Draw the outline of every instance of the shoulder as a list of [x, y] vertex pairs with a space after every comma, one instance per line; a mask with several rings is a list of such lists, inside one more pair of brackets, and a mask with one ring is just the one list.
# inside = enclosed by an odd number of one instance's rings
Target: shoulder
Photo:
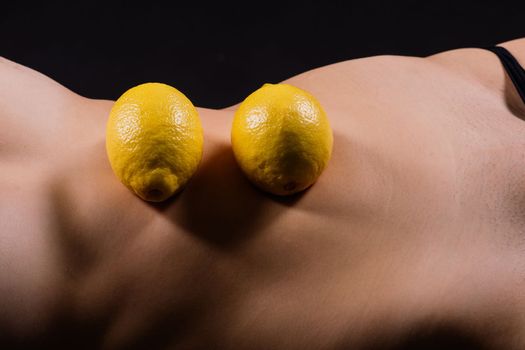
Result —
[[[284, 81], [309, 91], [322, 99], [326, 95], [325, 101], [335, 101], [339, 105], [348, 101], [350, 95], [354, 104], [357, 99], [371, 103], [378, 95], [378, 91], [385, 92], [386, 97], [400, 94], [415, 97], [421, 89], [433, 92], [456, 90], [456, 99], [459, 94], [471, 100], [477, 96], [483, 99], [487, 92], [500, 101], [504, 101], [511, 107], [519, 104], [511, 89], [507, 89], [508, 85], [503, 68], [497, 56], [493, 53], [480, 47], [459, 47], [424, 57], [392, 55], [380, 55], [349, 60], [317, 68], [290, 78]], [[513, 53], [520, 62], [525, 66], [525, 38], [495, 44], [503, 46]], [[413, 87], [418, 87], [418, 91], [413, 91]], [[433, 96], [427, 96], [428, 100]]]
[[[431, 70], [435, 68], [436, 64], [449, 70], [456, 71], [465, 75], [469, 74], [479, 76], [481, 71], [487, 71], [487, 62], [491, 63], [496, 62], [494, 54], [480, 47], [459, 47], [433, 54], [425, 57], [396, 55], [381, 55], [359, 58], [345, 61], [314, 69], [290, 78], [286, 81], [308, 80], [321, 75], [335, 77], [337, 81], [348, 77], [351, 75], [353, 79], [359, 79], [362, 75], [366, 79], [374, 79], [375, 74], [385, 77], [385, 71], [390, 76], [395, 76], [399, 69], [403, 74], [411, 71], [417, 74], [422, 69], [426, 69]], [[493, 44], [505, 47], [514, 54], [517, 59], [525, 65], [525, 38], [517, 39]]]
[[78, 96], [68, 89], [49, 77], [39, 72], [28, 67], [12, 61], [4, 57], [0, 56], [0, 75], [2, 78], [0, 81], [0, 99], [5, 94], [9, 93], [25, 91], [27, 94], [44, 88], [47, 90], [52, 90], [74, 96]]

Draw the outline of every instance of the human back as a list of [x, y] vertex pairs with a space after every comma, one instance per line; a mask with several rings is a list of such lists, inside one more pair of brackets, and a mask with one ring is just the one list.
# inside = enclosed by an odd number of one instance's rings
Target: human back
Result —
[[105, 125], [112, 102], [83, 99], [41, 75], [8, 62], [2, 62], [0, 96], [2, 186], [0, 265], [0, 333], [5, 344], [68, 343], [93, 348], [154, 348], [287, 349], [406, 348], [427, 342], [445, 341], [474, 348], [523, 348], [523, 259], [522, 250], [523, 217], [525, 129], [519, 103], [507, 85], [501, 67], [493, 54], [476, 48], [451, 51], [427, 58], [380, 56], [348, 61], [307, 72], [286, 81], [312, 93], [325, 108], [334, 133], [333, 155], [326, 170], [309, 190], [291, 197], [273, 197], [254, 188], [237, 167], [228, 141], [234, 108], [221, 110], [199, 109], [204, 131], [204, 154], [198, 171], [182, 192], [164, 204], [145, 203], [124, 187], [112, 173], [104, 149]]

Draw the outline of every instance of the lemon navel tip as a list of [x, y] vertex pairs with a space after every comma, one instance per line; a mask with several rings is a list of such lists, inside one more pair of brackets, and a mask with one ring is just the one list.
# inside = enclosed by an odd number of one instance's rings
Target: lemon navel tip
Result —
[[314, 96], [303, 90], [288, 84], [265, 84], [246, 98], [240, 105], [233, 118], [231, 136], [232, 147], [235, 158], [241, 169], [250, 181], [262, 190], [277, 195], [290, 195], [304, 190], [314, 184], [326, 167], [331, 156], [333, 144], [333, 134], [327, 116], [320, 104]]
[[160, 202], [165, 200], [182, 190], [185, 185], [196, 171], [202, 158], [203, 148], [203, 130], [197, 111], [189, 99], [177, 89], [163, 83], [144, 83], [128, 90], [117, 99], [110, 113], [106, 129], [106, 151], [113, 171], [121, 182], [141, 198], [147, 201]]

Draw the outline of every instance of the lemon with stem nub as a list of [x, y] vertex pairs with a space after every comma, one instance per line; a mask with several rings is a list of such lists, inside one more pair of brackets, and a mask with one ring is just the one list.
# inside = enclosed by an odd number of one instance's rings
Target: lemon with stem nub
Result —
[[122, 183], [144, 200], [158, 202], [165, 200], [181, 190], [197, 170], [201, 160], [203, 151], [203, 130], [197, 111], [189, 99], [178, 90], [168, 85], [159, 83], [146, 83], [134, 87], [125, 92], [114, 104], [109, 116], [106, 131], [106, 150], [112, 169]]
[[262, 190], [278, 195], [287, 195], [302, 191], [315, 183], [327, 165], [332, 153], [333, 135], [329, 122], [324, 110], [314, 96], [303, 90], [288, 84], [266, 84], [248, 96], [241, 104], [235, 114], [232, 125], [231, 140], [234, 156], [240, 167], [250, 181]]

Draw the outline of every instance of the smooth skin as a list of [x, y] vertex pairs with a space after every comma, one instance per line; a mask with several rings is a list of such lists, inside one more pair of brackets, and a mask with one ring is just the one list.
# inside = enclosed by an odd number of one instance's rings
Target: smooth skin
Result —
[[[39, 73], [2, 58], [0, 65], [0, 348], [31, 347], [125, 349], [391, 349], [524, 349], [525, 341], [525, 108], [493, 52], [467, 47], [427, 57], [377, 56], [338, 63], [301, 74], [286, 81], [315, 95], [325, 109], [334, 132], [333, 154], [328, 166], [314, 186], [290, 199], [269, 195], [253, 187], [235, 164], [230, 144], [230, 126], [236, 106], [222, 110], [198, 109], [204, 132], [204, 151], [201, 165], [184, 190], [164, 205], [144, 202], [121, 184], [112, 172], [105, 151], [105, 125], [113, 102], [83, 98]], [[503, 43], [525, 66], [525, 38]]]

